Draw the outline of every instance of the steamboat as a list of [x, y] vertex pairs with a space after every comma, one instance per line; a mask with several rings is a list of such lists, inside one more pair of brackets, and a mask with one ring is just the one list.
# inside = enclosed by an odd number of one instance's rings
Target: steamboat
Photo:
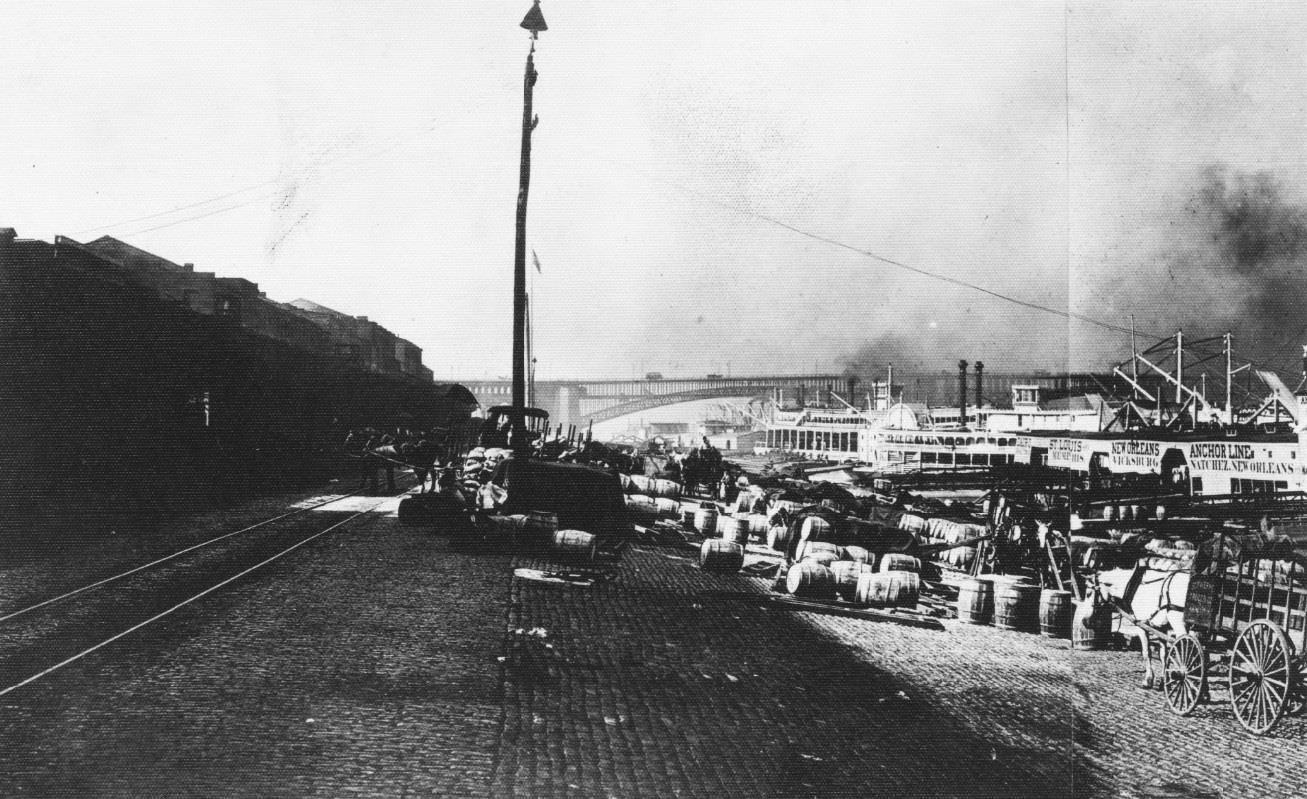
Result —
[[[1229, 334], [1220, 338], [1226, 357], [1224, 406], [1208, 401], [1205, 373], [1195, 385], [1186, 384], [1180, 365], [1186, 361], [1181, 338], [1175, 337], [1174, 352], [1148, 358], [1158, 347], [1133, 354], [1129, 374], [1118, 364], [1102, 393], [1047, 397], [1044, 385], [1014, 383], [1007, 407], [995, 407], [982, 400], [978, 365], [974, 402], [968, 402], [966, 364], [960, 363], [958, 406], [943, 408], [903, 401], [902, 389], [888, 380], [874, 382], [862, 409], [831, 393], [838, 406], [788, 407], [774, 401], [757, 454], [788, 453], [800, 458], [846, 463], [858, 472], [887, 473], [979, 470], [1012, 464], [1061, 470], [1089, 489], [1119, 484], [1148, 485], [1156, 493], [1215, 497], [1307, 491], [1304, 463], [1307, 391], [1291, 391], [1273, 371], [1231, 366]], [[1250, 369], [1264, 385], [1266, 392], [1237, 408], [1232, 397], [1236, 374]], [[1175, 359], [1175, 373], [1160, 369], [1153, 360]], [[1150, 379], [1141, 378], [1136, 368], [1142, 363], [1154, 372]], [[1163, 400], [1163, 391], [1175, 391], [1176, 402]]]

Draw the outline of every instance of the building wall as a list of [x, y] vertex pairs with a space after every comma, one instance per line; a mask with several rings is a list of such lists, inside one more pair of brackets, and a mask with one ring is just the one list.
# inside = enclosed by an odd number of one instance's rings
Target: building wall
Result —
[[198, 314], [129, 278], [121, 266], [77, 244], [12, 239], [0, 230], [0, 435], [0, 536], [20, 533], [21, 525], [5, 525], [6, 514], [30, 511], [50, 485], [93, 484], [100, 496], [134, 497], [239, 479], [243, 460], [269, 453], [305, 453], [338, 447], [345, 430], [360, 426], [426, 428], [461, 424], [477, 404], [462, 386], [435, 385], [412, 377], [370, 374], [217, 317]]
[[423, 371], [421, 349], [364, 317], [353, 317], [303, 300], [304, 308], [269, 300], [256, 283], [241, 278], [217, 277], [211, 272], [196, 272], [192, 264], [180, 265], [111, 237], [105, 236], [83, 245], [64, 239], [69, 246], [76, 245], [101, 257], [100, 268], [120, 271], [131, 280], [156, 292], [163, 299], [183, 306], [197, 313], [226, 318], [255, 333], [322, 355], [339, 357], [360, 368], [380, 374], [409, 376], [431, 380]]

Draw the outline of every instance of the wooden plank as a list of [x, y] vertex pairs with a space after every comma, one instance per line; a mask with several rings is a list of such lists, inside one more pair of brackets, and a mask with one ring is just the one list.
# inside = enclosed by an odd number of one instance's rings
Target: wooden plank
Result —
[[920, 614], [914, 610], [898, 609], [883, 610], [867, 608], [858, 608], [839, 602], [730, 591], [703, 591], [698, 595], [705, 598], [733, 599], [753, 602], [762, 606], [804, 611], [875, 621], [895, 623], [912, 627], [942, 631], [946, 629], [938, 619]]

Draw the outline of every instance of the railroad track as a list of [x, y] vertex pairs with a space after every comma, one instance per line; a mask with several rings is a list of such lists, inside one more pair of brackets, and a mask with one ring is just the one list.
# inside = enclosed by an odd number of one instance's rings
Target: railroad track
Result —
[[172, 617], [175, 613], [272, 564], [316, 540], [365, 516], [390, 498], [382, 496], [361, 509], [331, 510], [327, 507], [359, 496], [357, 491], [320, 501], [202, 541], [82, 586], [0, 614], [0, 697], [28, 687], [123, 639]]

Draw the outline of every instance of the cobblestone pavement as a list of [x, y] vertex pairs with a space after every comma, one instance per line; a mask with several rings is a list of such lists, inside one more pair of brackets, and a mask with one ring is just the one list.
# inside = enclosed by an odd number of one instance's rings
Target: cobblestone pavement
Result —
[[269, 568], [0, 701], [0, 795], [68, 797], [396, 797], [955, 796], [978, 797], [1288, 797], [1301, 795], [1307, 771], [1307, 722], [1291, 718], [1266, 739], [1245, 735], [1222, 703], [1183, 720], [1167, 713], [1160, 693], [1140, 690], [1137, 652], [1072, 652], [1067, 642], [947, 621], [944, 632], [759, 606], [739, 599], [708, 598], [701, 591], [766, 591], [768, 580], [702, 573], [685, 550], [636, 547], [616, 567], [615, 580], [583, 589], [513, 579], [512, 566], [550, 568], [545, 560], [450, 552], [447, 539], [396, 523], [393, 498], [365, 523], [343, 528]]
[[0, 701], [1, 796], [204, 797], [474, 796], [487, 794], [501, 720], [501, 666], [510, 571], [507, 557], [450, 556], [443, 541], [380, 514], [322, 539], [257, 574]]

